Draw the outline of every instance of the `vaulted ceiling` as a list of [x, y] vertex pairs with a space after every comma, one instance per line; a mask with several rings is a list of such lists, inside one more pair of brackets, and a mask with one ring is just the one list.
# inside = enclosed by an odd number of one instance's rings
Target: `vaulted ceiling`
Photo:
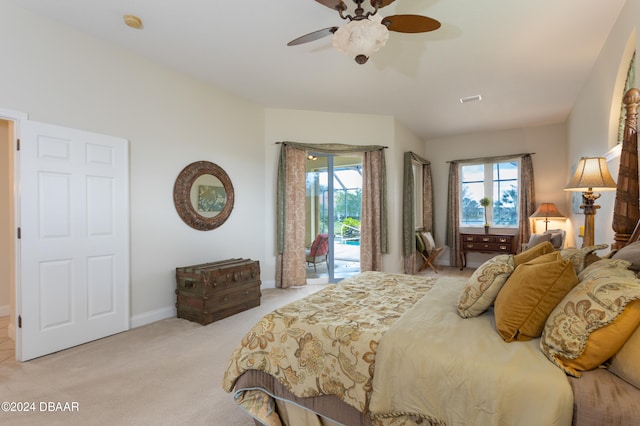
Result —
[[[313, 31], [346, 23], [336, 12], [314, 0], [108, 0], [12, 0], [23, 7], [87, 33], [268, 107], [340, 112], [393, 115], [424, 139], [454, 134], [563, 122], [566, 118], [626, 0], [398, 0], [378, 12], [385, 16], [399, 14], [424, 14], [441, 22], [441, 28], [433, 32], [413, 34], [391, 32], [387, 44], [362, 65], [335, 49], [329, 37], [289, 48], [286, 42]], [[123, 14], [138, 15], [144, 23], [141, 31], [123, 25]], [[480, 95], [483, 100], [461, 103], [459, 98]]]

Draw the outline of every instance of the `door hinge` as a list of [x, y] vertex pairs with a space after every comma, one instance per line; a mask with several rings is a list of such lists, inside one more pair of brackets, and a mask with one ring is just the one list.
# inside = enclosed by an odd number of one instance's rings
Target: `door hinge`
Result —
[[20, 314], [18, 317], [18, 328], [22, 328], [22, 318]]
[[20, 140], [18, 137], [17, 142], [17, 151], [20, 151]]
[[19, 226], [17, 229], [17, 238], [20, 239], [21, 239], [21, 229]]

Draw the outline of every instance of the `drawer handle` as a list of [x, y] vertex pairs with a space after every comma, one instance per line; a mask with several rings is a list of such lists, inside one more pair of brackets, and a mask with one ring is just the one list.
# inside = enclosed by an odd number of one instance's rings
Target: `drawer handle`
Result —
[[475, 246], [472, 244], [467, 244], [467, 248], [472, 248]]
[[226, 302], [228, 299], [229, 298], [225, 297], [223, 298], [223, 302]]
[[507, 239], [505, 238], [500, 238], [500, 242], [504, 242], [503, 243], [507, 242]]
[[245, 296], [249, 295], [249, 291], [246, 291], [242, 294]]
[[501, 251], [502, 250], [506, 250], [507, 248], [507, 247], [505, 244], [504, 246], [500, 246]]
[[485, 237], [481, 240], [484, 242], [489, 242], [490, 240], [490, 238], [486, 237]]
[[484, 247], [487, 248], [490, 246], [487, 244], [485, 244]]

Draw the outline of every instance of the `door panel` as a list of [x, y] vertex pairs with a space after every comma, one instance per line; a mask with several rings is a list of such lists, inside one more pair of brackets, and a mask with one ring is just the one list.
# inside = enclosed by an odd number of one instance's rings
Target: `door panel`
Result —
[[27, 360], [129, 329], [129, 255], [128, 142], [122, 139], [25, 120], [20, 122], [20, 227], [23, 235], [19, 243], [18, 310], [23, 327], [18, 330], [16, 345], [17, 360]]
[[311, 152], [306, 164], [307, 170], [307, 231], [310, 242], [320, 233], [328, 233], [330, 249], [325, 267], [324, 262], [315, 268], [307, 267], [307, 278], [322, 278], [327, 277], [330, 283], [360, 273], [359, 224], [361, 209], [361, 200], [362, 178], [361, 171], [362, 159], [359, 157]]

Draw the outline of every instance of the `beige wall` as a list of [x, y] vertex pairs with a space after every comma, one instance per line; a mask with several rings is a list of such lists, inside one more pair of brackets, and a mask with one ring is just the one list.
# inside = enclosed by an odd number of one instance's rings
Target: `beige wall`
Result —
[[[616, 144], [616, 132], [625, 76], [633, 50], [639, 45], [638, 32], [640, 25], [640, 0], [628, 0], [610, 34], [575, 104], [567, 123], [568, 134], [567, 157], [567, 182], [571, 169], [581, 156], [603, 156]], [[605, 192], [597, 202], [602, 207], [597, 212], [595, 219], [595, 243], [612, 244], [614, 234], [611, 227], [615, 197], [614, 192]], [[572, 215], [569, 222], [570, 233], [567, 238], [579, 247], [582, 243], [580, 239], [575, 237], [578, 227], [584, 224], [584, 215]], [[609, 163], [612, 175], [616, 181], [619, 159], [617, 158]], [[635, 87], [639, 85], [637, 68]]]
[[[426, 142], [424, 157], [431, 161], [434, 187], [434, 207], [436, 219], [435, 230], [435, 238], [438, 245], [445, 245], [448, 186], [449, 161], [461, 159], [524, 153], [536, 153], [532, 156], [536, 188], [536, 203], [553, 202], [563, 214], [569, 214], [563, 189], [566, 175], [566, 142], [564, 124], [554, 125], [459, 135], [450, 137], [433, 139]], [[470, 253], [467, 259], [469, 266], [478, 266], [488, 255]], [[447, 246], [439, 259], [442, 264], [449, 264], [449, 254]], [[562, 222], [550, 224], [564, 226]]]
[[[126, 138], [130, 141], [131, 310], [134, 326], [172, 315], [175, 302], [175, 267], [234, 257], [246, 257], [264, 261], [265, 231], [261, 212], [267, 204], [264, 188], [264, 115], [262, 107], [148, 61], [48, 20], [42, 19], [6, 1], [0, 3], [0, 39], [7, 41], [3, 46], [3, 65], [0, 69], [0, 108], [24, 112], [33, 120]], [[181, 221], [174, 208], [172, 194], [175, 179], [184, 166], [199, 159], [218, 163], [229, 175], [236, 191], [235, 207], [228, 221], [219, 229], [207, 232], [193, 230]]]

